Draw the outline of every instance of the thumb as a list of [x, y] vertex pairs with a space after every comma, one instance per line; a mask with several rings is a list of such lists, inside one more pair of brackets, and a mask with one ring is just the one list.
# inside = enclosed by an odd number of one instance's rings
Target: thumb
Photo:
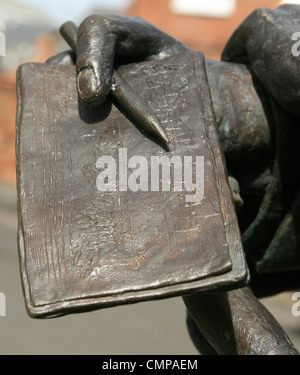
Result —
[[88, 17], [84, 20], [78, 30], [74, 23], [69, 21], [63, 24], [60, 29], [60, 32], [66, 41], [77, 55], [76, 64], [78, 93], [81, 99], [85, 102], [90, 103], [100, 103], [104, 101], [109, 91], [110, 91], [113, 71], [113, 64], [115, 53], [116, 38], [112, 33], [108, 33], [105, 29], [105, 24], [100, 21], [100, 17], [96, 15]]
[[113, 64], [115, 55], [116, 43], [116, 36], [112, 33], [106, 31], [106, 24], [102, 22], [102, 17], [94, 15], [85, 19], [81, 24], [78, 30], [77, 37], [77, 63], [76, 61], [78, 91], [82, 100], [89, 103], [100, 103], [104, 101], [111, 88], [111, 84], [113, 72]]

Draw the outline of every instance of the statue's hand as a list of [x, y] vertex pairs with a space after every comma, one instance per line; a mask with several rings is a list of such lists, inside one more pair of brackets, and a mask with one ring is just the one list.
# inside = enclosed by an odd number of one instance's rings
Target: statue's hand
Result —
[[[164, 33], [146, 21], [137, 17], [130, 17], [110, 15], [91, 15], [84, 20], [78, 28], [77, 37], [77, 55], [76, 62], [78, 91], [82, 100], [86, 102], [96, 102], [100, 103], [104, 101], [111, 88], [113, 70], [115, 64], [162, 58], [187, 50], [185, 46], [172, 37]], [[62, 54], [47, 61], [54, 62], [65, 63], [68, 59], [69, 54]]]

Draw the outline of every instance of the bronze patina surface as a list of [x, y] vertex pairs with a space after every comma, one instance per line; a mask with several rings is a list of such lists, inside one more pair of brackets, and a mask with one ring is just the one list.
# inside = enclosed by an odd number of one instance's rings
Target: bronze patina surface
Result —
[[[23, 64], [18, 71], [17, 161], [19, 218], [19, 245], [23, 285], [29, 314], [35, 317], [47, 317], [151, 299], [182, 295], [203, 291], [224, 290], [243, 285], [247, 279], [247, 271], [241, 243], [240, 234], [219, 143], [202, 53], [189, 52], [165, 59], [123, 66], [117, 71], [136, 91], [158, 116], [170, 140], [168, 145], [149, 135], [129, 118], [118, 106], [108, 101], [97, 107], [90, 107], [79, 101], [76, 90], [76, 75], [74, 66], [42, 64]], [[150, 191], [151, 174], [150, 161], [152, 156], [165, 158], [190, 156], [195, 163], [196, 156], [204, 157], [204, 196], [189, 203], [186, 198], [192, 194], [186, 190], [176, 191], [172, 188], [168, 191]], [[99, 192], [95, 183], [100, 172], [96, 167], [97, 159], [105, 155], [113, 157], [118, 164], [125, 151], [128, 159], [139, 154], [148, 160], [149, 191], [118, 191]], [[128, 168], [128, 176], [133, 172]]]

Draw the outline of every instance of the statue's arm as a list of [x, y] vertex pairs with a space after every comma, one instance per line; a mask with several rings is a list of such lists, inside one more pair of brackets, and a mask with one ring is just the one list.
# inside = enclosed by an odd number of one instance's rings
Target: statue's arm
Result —
[[195, 324], [191, 333], [194, 343], [200, 352], [208, 347], [205, 341], [209, 343], [214, 349], [216, 354], [227, 355], [298, 355], [298, 352], [284, 331], [276, 320], [266, 308], [261, 304], [248, 287], [244, 287], [228, 292], [200, 294], [186, 297], [183, 298], [187, 308]]
[[280, 104], [288, 111], [299, 116], [300, 114], [300, 108], [299, 104], [300, 98], [299, 84], [300, 68], [300, 58], [292, 53], [292, 49], [295, 42], [292, 36], [300, 31], [300, 5], [283, 5], [275, 9], [261, 8], [256, 10], [246, 18], [244, 22], [234, 31], [231, 37], [228, 41], [222, 53], [222, 60], [239, 63], [249, 64], [266, 89], [275, 99]]
[[249, 70], [246, 65], [206, 60], [206, 66], [207, 74], [216, 120], [220, 142], [227, 161], [241, 160], [251, 161], [263, 158], [267, 158], [271, 145], [271, 138], [268, 113], [268, 96], [260, 83], [256, 81]]

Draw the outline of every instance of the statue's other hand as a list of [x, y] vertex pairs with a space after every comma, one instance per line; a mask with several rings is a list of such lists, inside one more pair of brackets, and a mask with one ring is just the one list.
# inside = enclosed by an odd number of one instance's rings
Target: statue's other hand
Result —
[[[115, 64], [119, 64], [146, 60], [163, 58], [187, 50], [185, 46], [172, 37], [164, 33], [146, 21], [137, 17], [131, 17], [111, 15], [91, 15], [84, 20], [78, 28], [77, 37], [76, 66], [78, 91], [81, 99], [88, 103], [100, 103], [104, 101], [111, 88], [113, 71]], [[74, 59], [74, 54], [69, 51], [64, 53], [59, 54], [47, 61], [51, 63], [70, 64]]]

